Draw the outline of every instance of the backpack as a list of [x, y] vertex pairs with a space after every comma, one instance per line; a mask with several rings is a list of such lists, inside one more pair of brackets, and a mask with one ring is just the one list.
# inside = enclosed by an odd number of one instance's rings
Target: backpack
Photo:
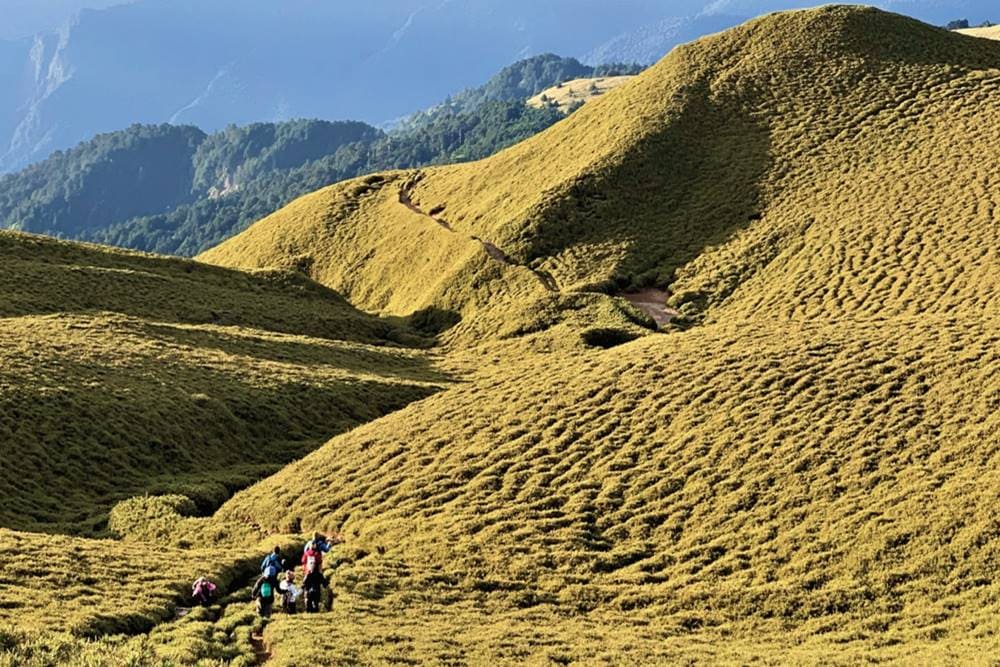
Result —
[[260, 591], [261, 597], [266, 599], [273, 598], [273, 589], [271, 583], [267, 581], [262, 584]]

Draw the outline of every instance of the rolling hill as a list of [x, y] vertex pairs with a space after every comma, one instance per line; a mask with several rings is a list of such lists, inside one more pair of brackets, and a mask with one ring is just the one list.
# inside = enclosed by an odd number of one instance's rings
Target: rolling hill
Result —
[[[222, 302], [237, 285], [256, 285], [248, 309], [219, 324], [183, 309], [169, 318], [189, 339], [191, 370], [175, 362], [150, 364], [156, 371], [198, 374], [210, 369], [217, 326], [238, 337], [304, 336], [302, 355], [351, 344], [325, 371], [355, 374], [385, 364], [354, 355], [390, 351], [396, 361], [379, 382], [405, 386], [406, 398], [347, 432], [293, 403], [276, 430], [327, 428], [331, 440], [222, 503], [211, 516], [193, 517], [183, 498], [136, 498], [115, 506], [110, 526], [121, 536], [87, 572], [114, 570], [132, 544], [230, 550], [220, 564], [229, 597], [210, 612], [150, 626], [148, 618], [170, 616], [170, 586], [184, 576], [173, 561], [153, 583], [158, 596], [142, 609], [139, 636], [85, 640], [127, 626], [126, 619], [74, 603], [53, 611], [53, 635], [0, 606], [15, 631], [0, 643], [12, 663], [64, 646], [64, 653], [179, 660], [223, 657], [281, 665], [395, 663], [498, 664], [975, 662], [997, 650], [1000, 526], [994, 516], [1000, 448], [1000, 195], [1000, 136], [984, 130], [1000, 121], [1000, 46], [869, 8], [833, 6], [771, 15], [676, 49], [657, 65], [531, 139], [478, 163], [373, 174], [309, 194], [192, 261], [115, 254], [15, 235], [7, 243], [51, 245], [74, 266], [95, 264], [139, 272], [98, 272], [147, 305], [142, 280], [186, 294], [210, 283]], [[348, 540], [327, 563], [338, 597], [330, 614], [274, 618], [256, 641], [237, 562], [262, 539], [292, 541], [313, 530], [342, 531]], [[270, 343], [248, 362], [222, 365], [235, 387], [316, 379], [321, 397], [327, 377], [297, 356], [272, 373]], [[113, 337], [139, 365], [182, 342], [154, 338], [164, 312], [111, 308], [142, 321]], [[659, 294], [674, 320], [662, 326], [626, 298], [638, 290]], [[48, 292], [43, 305], [18, 307], [63, 321], [75, 314], [74, 300]], [[440, 334], [435, 353], [372, 345], [385, 340], [418, 344], [420, 331]], [[25, 330], [20, 339], [48, 344], [53, 335]], [[243, 443], [252, 454], [275, 436], [265, 428], [261, 440]], [[4, 581], [16, 580], [18, 566], [0, 564]], [[70, 269], [40, 269], [33, 284]], [[41, 540], [15, 532], [4, 540]], [[42, 374], [46, 359], [26, 367]]]
[[606, 93], [623, 84], [632, 78], [629, 74], [621, 76], [581, 78], [563, 82], [542, 92], [528, 100], [529, 105], [537, 107], [555, 106], [564, 112], [568, 112], [574, 107], [581, 105]]
[[[444, 640], [450, 621], [480, 610], [522, 638], [499, 654], [512, 661], [545, 655], [548, 637], [518, 617], [534, 612], [568, 661], [598, 659], [571, 636], [587, 627], [599, 648], [614, 645], [601, 624], [634, 640], [623, 655], [676, 659], [701, 646], [710, 656], [736, 661], [798, 647], [805, 659], [834, 659], [834, 644], [896, 657], [931, 656], [946, 639], [947, 651], [980, 650], [995, 643], [993, 559], [1000, 535], [988, 516], [997, 446], [998, 278], [996, 197], [997, 137], [975, 130], [999, 114], [1000, 48], [875, 10], [837, 7], [772, 16], [678, 49], [660, 64], [533, 139], [480, 163], [389, 176], [374, 192], [351, 183], [317, 192], [201, 257], [235, 267], [284, 266], [289, 255], [311, 257], [313, 277], [368, 309], [400, 314], [431, 305], [458, 311], [467, 318], [448, 334], [454, 346], [500, 338], [480, 351], [505, 361], [479, 370], [479, 379], [340, 438], [224, 505], [218, 519], [247, 516], [280, 532], [291, 515], [305, 524], [348, 530], [369, 554], [339, 575], [355, 606], [390, 620], [399, 606], [441, 632], [435, 643], [414, 627], [393, 653], [366, 620], [331, 633], [322, 647], [339, 652], [360, 641], [375, 655], [470, 656], [484, 636], [454, 648]], [[619, 301], [609, 293], [644, 286], [666, 287], [692, 329], [588, 353], [557, 351], [587, 326], [615, 327], [592, 311]], [[291, 664], [308, 656], [299, 621], [273, 625], [276, 654]], [[336, 500], [295, 491], [298, 479], [351, 479]], [[374, 233], [396, 239], [391, 247], [372, 246]], [[384, 567], [389, 557], [404, 563], [394, 577]], [[476, 237], [503, 251], [500, 263]], [[467, 250], [439, 252], [450, 239]], [[421, 583], [443, 580], [432, 596]], [[508, 351], [519, 334], [521, 355]], [[445, 605], [458, 597], [472, 608]]]
[[337, 295], [294, 274], [245, 274], [198, 265], [190, 261], [132, 254], [5, 232], [0, 235], [0, 361], [0, 436], [6, 456], [16, 453], [24, 469], [8, 465], [0, 475], [0, 487], [6, 500], [0, 511], [0, 525], [11, 528], [91, 534], [106, 532], [107, 511], [118, 501], [141, 493], [184, 493], [204, 511], [210, 511], [236, 490], [302, 456], [332, 435], [433, 393], [443, 380], [422, 351], [405, 349], [422, 341], [402, 323], [384, 322], [358, 312]]

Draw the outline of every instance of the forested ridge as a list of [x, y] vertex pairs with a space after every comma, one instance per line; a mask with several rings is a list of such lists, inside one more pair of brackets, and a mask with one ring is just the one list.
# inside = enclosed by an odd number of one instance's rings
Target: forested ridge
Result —
[[571, 58], [545, 54], [509, 65], [483, 86], [463, 91], [437, 106], [413, 115], [388, 132], [361, 122], [306, 120], [233, 126], [209, 135], [192, 126], [134, 125], [122, 131], [103, 134], [0, 180], [0, 227], [169, 254], [194, 255], [222, 241], [302, 195], [341, 180], [377, 171], [482, 159], [541, 131], [565, 117], [558, 109], [527, 107], [523, 101], [548, 87], [573, 78], [637, 72], [639, 66], [586, 66]]

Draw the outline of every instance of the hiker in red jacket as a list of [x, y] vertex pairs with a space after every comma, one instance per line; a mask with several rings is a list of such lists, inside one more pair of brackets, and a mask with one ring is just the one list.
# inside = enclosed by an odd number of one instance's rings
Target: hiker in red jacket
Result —
[[303, 553], [301, 562], [303, 569], [303, 576], [308, 576], [309, 574], [322, 571], [322, 551], [308, 544]]
[[339, 535], [328, 538], [321, 534], [316, 532], [313, 537], [306, 545], [302, 558], [301, 563], [303, 567], [303, 576], [308, 576], [310, 573], [322, 571], [322, 566], [323, 554], [329, 552], [333, 546], [343, 543], [343, 538]]

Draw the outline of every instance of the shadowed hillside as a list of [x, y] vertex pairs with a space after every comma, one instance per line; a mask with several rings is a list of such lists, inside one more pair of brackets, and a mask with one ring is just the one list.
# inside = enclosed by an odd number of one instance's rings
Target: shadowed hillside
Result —
[[[786, 301], [768, 307], [788, 309], [788, 287], [810, 279], [821, 289], [834, 287], [821, 278], [840, 274], [841, 291], [859, 295], [873, 285], [880, 294], [868, 301], [871, 310], [916, 312], [944, 294], [961, 289], [982, 304], [994, 293], [984, 266], [996, 230], [987, 205], [990, 163], [997, 154], [997, 135], [976, 130], [995, 110], [999, 48], [875, 10], [832, 9], [776, 15], [680, 48], [654, 68], [546, 132], [483, 162], [393, 176], [372, 186], [350, 182], [310, 196], [201, 257], [206, 261], [248, 268], [288, 265], [293, 257], [310, 256], [313, 277], [367, 308], [406, 312], [390, 296], [413, 287], [394, 266], [429, 274], [438, 286], [407, 307], [468, 303], [517, 290], [502, 270], [497, 279], [466, 280], [467, 274], [496, 269], [484, 251], [446, 254], [405, 265], [392, 254], [433, 252], [434, 244], [396, 244], [384, 251], [355, 237], [373, 219], [383, 238], [425, 233], [464, 242], [475, 236], [500, 248], [514, 267], [526, 266], [550, 275], [560, 292], [655, 285], [669, 288], [696, 319], [757, 277], [762, 299], [770, 289]], [[815, 256], [809, 239], [848, 244], [860, 252], [848, 271], [840, 271], [849, 248]], [[911, 263], [928, 250], [974, 261], [968, 273], [950, 264]], [[403, 190], [418, 208], [447, 222], [453, 235], [418, 217], [398, 200]], [[933, 219], [962, 220], [920, 237], [907, 240], [899, 228], [925, 229]], [[891, 275], [908, 267], [916, 279], [919, 303]], [[835, 299], [816, 302], [829, 315], [842, 312], [843, 305]], [[951, 175], [946, 185], [937, 176], [943, 168]], [[365, 272], [385, 263], [376, 276]]]
[[399, 342], [421, 342], [403, 327], [360, 314], [336, 294], [294, 274], [245, 274], [180, 260], [130, 254], [3, 232], [0, 238], [0, 440], [6, 457], [16, 454], [21, 465], [4, 467], [0, 483], [6, 501], [0, 509], [0, 524], [9, 527], [101, 532], [108, 508], [118, 500], [140, 493], [181, 492], [195, 499], [202, 511], [213, 509], [233, 491], [303, 455], [332, 435], [432, 393], [443, 378], [430, 370], [426, 355], [399, 347]]
[[[325, 562], [338, 596], [332, 613], [272, 620], [254, 651], [278, 665], [411, 662], [456, 664], [595, 663], [847, 664], [891, 660], [922, 664], [975, 662], [997, 650], [1000, 525], [994, 517], [1000, 445], [1000, 267], [997, 244], [1000, 137], [988, 130], [1000, 121], [1000, 46], [866, 8], [830, 7], [769, 16], [677, 49], [661, 63], [545, 132], [490, 159], [467, 165], [373, 175], [312, 193], [200, 257], [195, 271], [249, 280], [243, 269], [307, 273], [292, 284], [337, 290], [351, 306], [443, 333], [440, 366], [465, 381], [343, 434], [228, 500], [211, 517], [182, 519], [184, 499], [134, 499], [115, 507], [111, 523], [128, 542], [241, 545], [315, 530], [342, 531], [347, 541]], [[242, 606], [233, 601], [214, 619], [163, 623], [147, 636], [113, 640], [115, 655], [171, 655], [161, 638], [205, 632], [204, 655], [233, 651]], [[621, 297], [638, 288], [670, 300], [672, 322], [661, 329]], [[381, 381], [433, 385], [412, 351]], [[28, 640], [14, 639], [9, 656], [23, 656]], [[280, 382], [294, 367], [253, 382]], [[198, 335], [202, 340], [215, 330], [189, 322]]]

